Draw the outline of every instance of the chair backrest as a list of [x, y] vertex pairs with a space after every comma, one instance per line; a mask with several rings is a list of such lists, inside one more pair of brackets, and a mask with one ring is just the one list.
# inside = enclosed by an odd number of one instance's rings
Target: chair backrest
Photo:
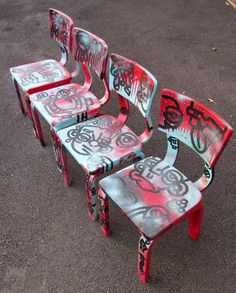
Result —
[[84, 65], [86, 65], [86, 68], [94, 71], [98, 76], [102, 78], [106, 71], [106, 64], [108, 49], [108, 47], [104, 40], [97, 36], [87, 31], [77, 27], [74, 27], [73, 31], [73, 35], [74, 53], [75, 53], [74, 57], [77, 62], [81, 62]]
[[[223, 119], [220, 116], [204, 105], [193, 99], [168, 89], [164, 89], [162, 92], [159, 122], [159, 127], [158, 129], [166, 133], [171, 138], [178, 139], [187, 145], [199, 154], [199, 155], [209, 166], [214, 167], [215, 164], [233, 132], [231, 126]], [[175, 148], [175, 143], [173, 139], [173, 148]]]
[[73, 22], [71, 18], [65, 14], [59, 11], [52, 8], [49, 9], [49, 13], [50, 25], [49, 23], [50, 29], [50, 34], [51, 38], [55, 40], [61, 45], [69, 52], [71, 53], [72, 49], [72, 36]]
[[111, 53], [109, 60], [109, 86], [110, 90], [116, 91], [119, 95], [125, 98], [132, 103], [137, 107], [144, 117], [148, 117], [150, 114], [150, 109], [152, 102], [157, 86], [157, 81], [155, 77], [147, 70], [138, 64], [124, 57], [117, 54]]

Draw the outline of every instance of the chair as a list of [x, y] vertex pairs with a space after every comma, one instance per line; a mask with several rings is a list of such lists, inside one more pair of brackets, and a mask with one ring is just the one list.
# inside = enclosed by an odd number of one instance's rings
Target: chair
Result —
[[[63, 171], [64, 181], [67, 185], [70, 181], [68, 173], [65, 152], [66, 148], [69, 152], [82, 167], [86, 174], [87, 198], [90, 218], [96, 221], [97, 217], [96, 201], [97, 193], [95, 185], [98, 176], [103, 173], [107, 172], [117, 165], [122, 164], [131, 160], [137, 160], [143, 158], [142, 148], [142, 144], [149, 140], [152, 134], [152, 123], [150, 114], [151, 106], [157, 85], [155, 77], [145, 69], [136, 63], [124, 57], [112, 53], [109, 58], [110, 63], [109, 68], [109, 87], [111, 91], [115, 91], [118, 95], [120, 106], [120, 111], [117, 118], [110, 115], [101, 115], [97, 117], [61, 130], [56, 133], [58, 145], [56, 145], [57, 151]], [[133, 103], [138, 109], [144, 117], [146, 124], [146, 129], [139, 137], [125, 124], [129, 116], [129, 102]]]
[[[232, 135], [233, 129], [221, 117], [205, 106], [195, 100], [171, 90], [164, 89], [162, 92], [159, 122], [159, 130], [166, 133], [168, 146], [166, 156], [163, 160], [158, 157], [151, 156], [140, 161], [100, 181], [98, 194], [101, 202], [100, 208], [101, 230], [106, 237], [110, 234], [109, 221], [108, 197], [112, 199], [122, 211], [133, 223], [141, 234], [138, 247], [138, 276], [143, 282], [147, 282], [149, 270], [151, 249], [155, 241], [166, 231], [172, 226], [186, 218], [188, 219], [189, 227], [189, 236], [195, 240], [199, 239], [200, 232], [203, 214], [202, 192], [212, 181], [214, 167], [223, 149]], [[180, 171], [173, 166], [179, 149], [179, 140], [195, 151], [205, 162], [204, 172], [198, 181], [192, 182]]]
[[53, 59], [49, 59], [19, 66], [11, 68], [10, 71], [13, 82], [17, 95], [22, 114], [25, 115], [26, 113], [21, 96], [20, 89], [24, 92], [28, 110], [28, 115], [32, 122], [36, 137], [39, 135], [36, 131], [30, 107], [29, 106], [29, 95], [38, 92], [64, 84], [68, 83], [75, 73], [70, 74], [64, 66], [68, 59], [68, 53], [71, 53], [72, 47], [72, 36], [71, 34], [73, 26], [73, 22], [71, 18], [65, 14], [57, 10], [51, 8], [49, 9], [50, 29], [50, 34], [51, 38], [55, 40], [59, 43], [60, 47], [61, 55], [61, 59], [59, 62]]
[[[83, 85], [76, 83], [70, 83], [34, 94], [29, 96], [30, 104], [32, 109], [34, 122], [35, 127], [42, 145], [44, 145], [44, 143], [38, 112], [42, 115], [51, 127], [51, 134], [54, 145], [57, 144], [55, 132], [61, 129], [77, 123], [86, 120], [99, 113], [101, 106], [107, 102], [109, 98], [109, 91], [106, 78], [106, 72], [107, 54], [108, 48], [106, 43], [102, 39], [91, 33], [80, 28], [74, 27], [72, 31], [74, 51], [74, 59], [76, 63], [77, 73], [78, 76], [81, 66], [85, 77], [85, 81]], [[102, 81], [106, 92], [100, 100], [89, 90], [92, 84], [92, 71], [94, 71]]]

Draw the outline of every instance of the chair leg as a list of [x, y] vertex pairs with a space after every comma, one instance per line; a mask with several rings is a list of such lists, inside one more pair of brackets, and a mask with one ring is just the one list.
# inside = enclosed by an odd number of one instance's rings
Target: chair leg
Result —
[[39, 116], [36, 109], [33, 106], [32, 113], [34, 117], [35, 125], [35, 126], [37, 134], [37, 136], [39, 139], [42, 146], [45, 146], [45, 142], [44, 142], [42, 130], [40, 121]]
[[37, 129], [36, 128], [34, 119], [31, 106], [31, 103], [28, 95], [26, 94], [25, 100], [26, 102], [28, 113], [28, 117], [29, 117], [31, 121], [34, 134], [37, 139], [38, 137]]
[[86, 174], [86, 182], [87, 196], [88, 210], [90, 219], [94, 220], [95, 222], [98, 218], [98, 216], [96, 204], [97, 200], [96, 187], [96, 182], [97, 176], [95, 175]]
[[54, 154], [55, 159], [56, 159], [58, 170], [62, 173], [65, 185], [68, 186], [71, 184], [71, 179], [68, 172], [68, 166], [66, 154], [64, 147], [59, 138], [53, 128], [50, 132], [51, 135], [52, 143]]
[[62, 174], [64, 179], [64, 183], [66, 187], [67, 186], [71, 185], [71, 179], [69, 175], [68, 168], [68, 164], [67, 160], [66, 151], [64, 145], [61, 144], [61, 142], [60, 142], [61, 158], [63, 169]]
[[201, 229], [203, 216], [204, 208], [202, 204], [200, 204], [197, 210], [196, 210], [191, 214], [188, 217], [189, 228], [188, 233], [191, 239], [192, 238], [194, 240], [198, 240], [200, 236]]
[[62, 167], [60, 153], [60, 149], [58, 139], [58, 137], [55, 132], [53, 128], [51, 128], [50, 133], [51, 139], [54, 155], [57, 165], [57, 167], [60, 173], [62, 173]]
[[154, 243], [154, 240], [149, 240], [143, 235], [142, 235], [139, 241], [138, 252], [138, 276], [142, 282], [146, 283], [148, 280], [150, 264], [150, 259], [151, 249]]
[[99, 208], [100, 222], [100, 228], [104, 236], [107, 237], [110, 235], [109, 217], [109, 209], [108, 198], [103, 193], [101, 189], [99, 189], [98, 194], [100, 204]]
[[18, 99], [22, 114], [25, 116], [26, 114], [22, 100], [22, 99], [19, 88], [18, 84], [14, 78], [11, 80], [13, 80], [13, 84], [15, 88], [17, 95]]

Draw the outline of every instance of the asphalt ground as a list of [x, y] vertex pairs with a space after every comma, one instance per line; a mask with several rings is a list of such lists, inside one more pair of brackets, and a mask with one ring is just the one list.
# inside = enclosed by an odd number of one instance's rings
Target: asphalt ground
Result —
[[[235, 82], [236, 12], [222, 0], [211, 1], [203, 0], [174, 0], [80, 1], [35, 1], [31, 0], [11, 1], [0, 0], [0, 45], [0, 74], [1, 103], [0, 112], [0, 149], [1, 153], [0, 170], [1, 186], [0, 211], [0, 293], [71, 292], [236, 292], [235, 283], [236, 262], [235, 253], [235, 198], [236, 192], [235, 169], [235, 136], [232, 137], [216, 167], [215, 179], [212, 184], [204, 193], [205, 214], [201, 238], [198, 242], [191, 241], [187, 235], [187, 225], [184, 221], [163, 235], [153, 248], [151, 260], [150, 281], [147, 285], [140, 282], [136, 275], [138, 235], [137, 231], [127, 219], [121, 216], [117, 207], [111, 203], [110, 208], [112, 233], [110, 238], [104, 238], [99, 229], [99, 223], [90, 222], [87, 214], [85, 180], [85, 176], [82, 170], [73, 159], [69, 157], [69, 167], [74, 183], [69, 187], [65, 187], [61, 176], [57, 170], [50, 143], [49, 128], [45, 122], [42, 123], [47, 145], [43, 149], [33, 135], [29, 119], [21, 115], [9, 72], [10, 67], [48, 58], [59, 58], [59, 51], [56, 43], [50, 39], [48, 27], [48, 8], [52, 7], [63, 11], [72, 17], [75, 24], [100, 36], [109, 44], [109, 50], [125, 56], [143, 65], [157, 77], [159, 85], [154, 101], [152, 115], [155, 131], [151, 141], [143, 147], [147, 156], [155, 154], [164, 157], [166, 145], [165, 136], [157, 131], [157, 122], [160, 92], [164, 88], [169, 88], [197, 99], [213, 109], [223, 117], [235, 128]], [[203, 165], [194, 154], [183, 146], [176, 166], [194, 180], [201, 174]], [[138, 113], [134, 111], [127, 124], [139, 134], [144, 126]], [[112, 95], [110, 102], [103, 108], [103, 113], [117, 114], [118, 104], [116, 96]], [[100, 93], [99, 81], [95, 80], [94, 91]], [[211, 98], [216, 103], [209, 103]]]

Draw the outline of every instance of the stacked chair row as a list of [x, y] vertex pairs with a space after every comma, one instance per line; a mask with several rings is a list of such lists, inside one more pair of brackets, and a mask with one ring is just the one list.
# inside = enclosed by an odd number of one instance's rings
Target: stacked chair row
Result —
[[[202, 191], [212, 182], [214, 166], [233, 132], [229, 124], [207, 107], [193, 99], [168, 89], [162, 91], [158, 129], [167, 135], [167, 151], [164, 159], [154, 156], [145, 158], [141, 147], [152, 137], [153, 129], [151, 117], [151, 108], [157, 87], [157, 80], [147, 69], [124, 57], [114, 53], [108, 54], [108, 47], [102, 39], [91, 33], [80, 28], [74, 27], [72, 19], [65, 14], [54, 9], [49, 9], [51, 37], [59, 43], [61, 51], [61, 58], [59, 62], [51, 59], [11, 68], [10, 70], [22, 113], [26, 113], [21, 95], [23, 90], [28, 112], [35, 135], [44, 146], [44, 141], [38, 112], [48, 122], [58, 168], [62, 174], [66, 185], [71, 184], [66, 157], [66, 151], [72, 155], [86, 173], [87, 200], [90, 219], [96, 220], [100, 214], [101, 230], [106, 237], [110, 234], [108, 200], [112, 199], [122, 211], [134, 224], [141, 235], [138, 247], [138, 276], [145, 283], [148, 279], [151, 248], [160, 235], [174, 225], [187, 217], [189, 225], [189, 236], [195, 240], [199, 239], [203, 214]], [[196, 152], [205, 162], [203, 175], [194, 183], [174, 166], [179, 148], [180, 141]], [[126, 125], [130, 112], [129, 103], [133, 104], [140, 112], [145, 122], [146, 127], [143, 133], [139, 136]], [[102, 106], [109, 101], [111, 92], [116, 92], [121, 107], [117, 117], [101, 113]], [[104, 84], [104, 95], [100, 99], [91, 92], [93, 71]], [[97, 178], [114, 167], [129, 162], [133, 164], [101, 180], [97, 186]], [[68, 56], [73, 53], [76, 69], [70, 74], [65, 67]], [[81, 68], [84, 72], [85, 80], [83, 84], [71, 82], [80, 74]], [[97, 196], [100, 200], [99, 212], [97, 208]], [[109, 81], [107, 83], [107, 60], [108, 62]]]

